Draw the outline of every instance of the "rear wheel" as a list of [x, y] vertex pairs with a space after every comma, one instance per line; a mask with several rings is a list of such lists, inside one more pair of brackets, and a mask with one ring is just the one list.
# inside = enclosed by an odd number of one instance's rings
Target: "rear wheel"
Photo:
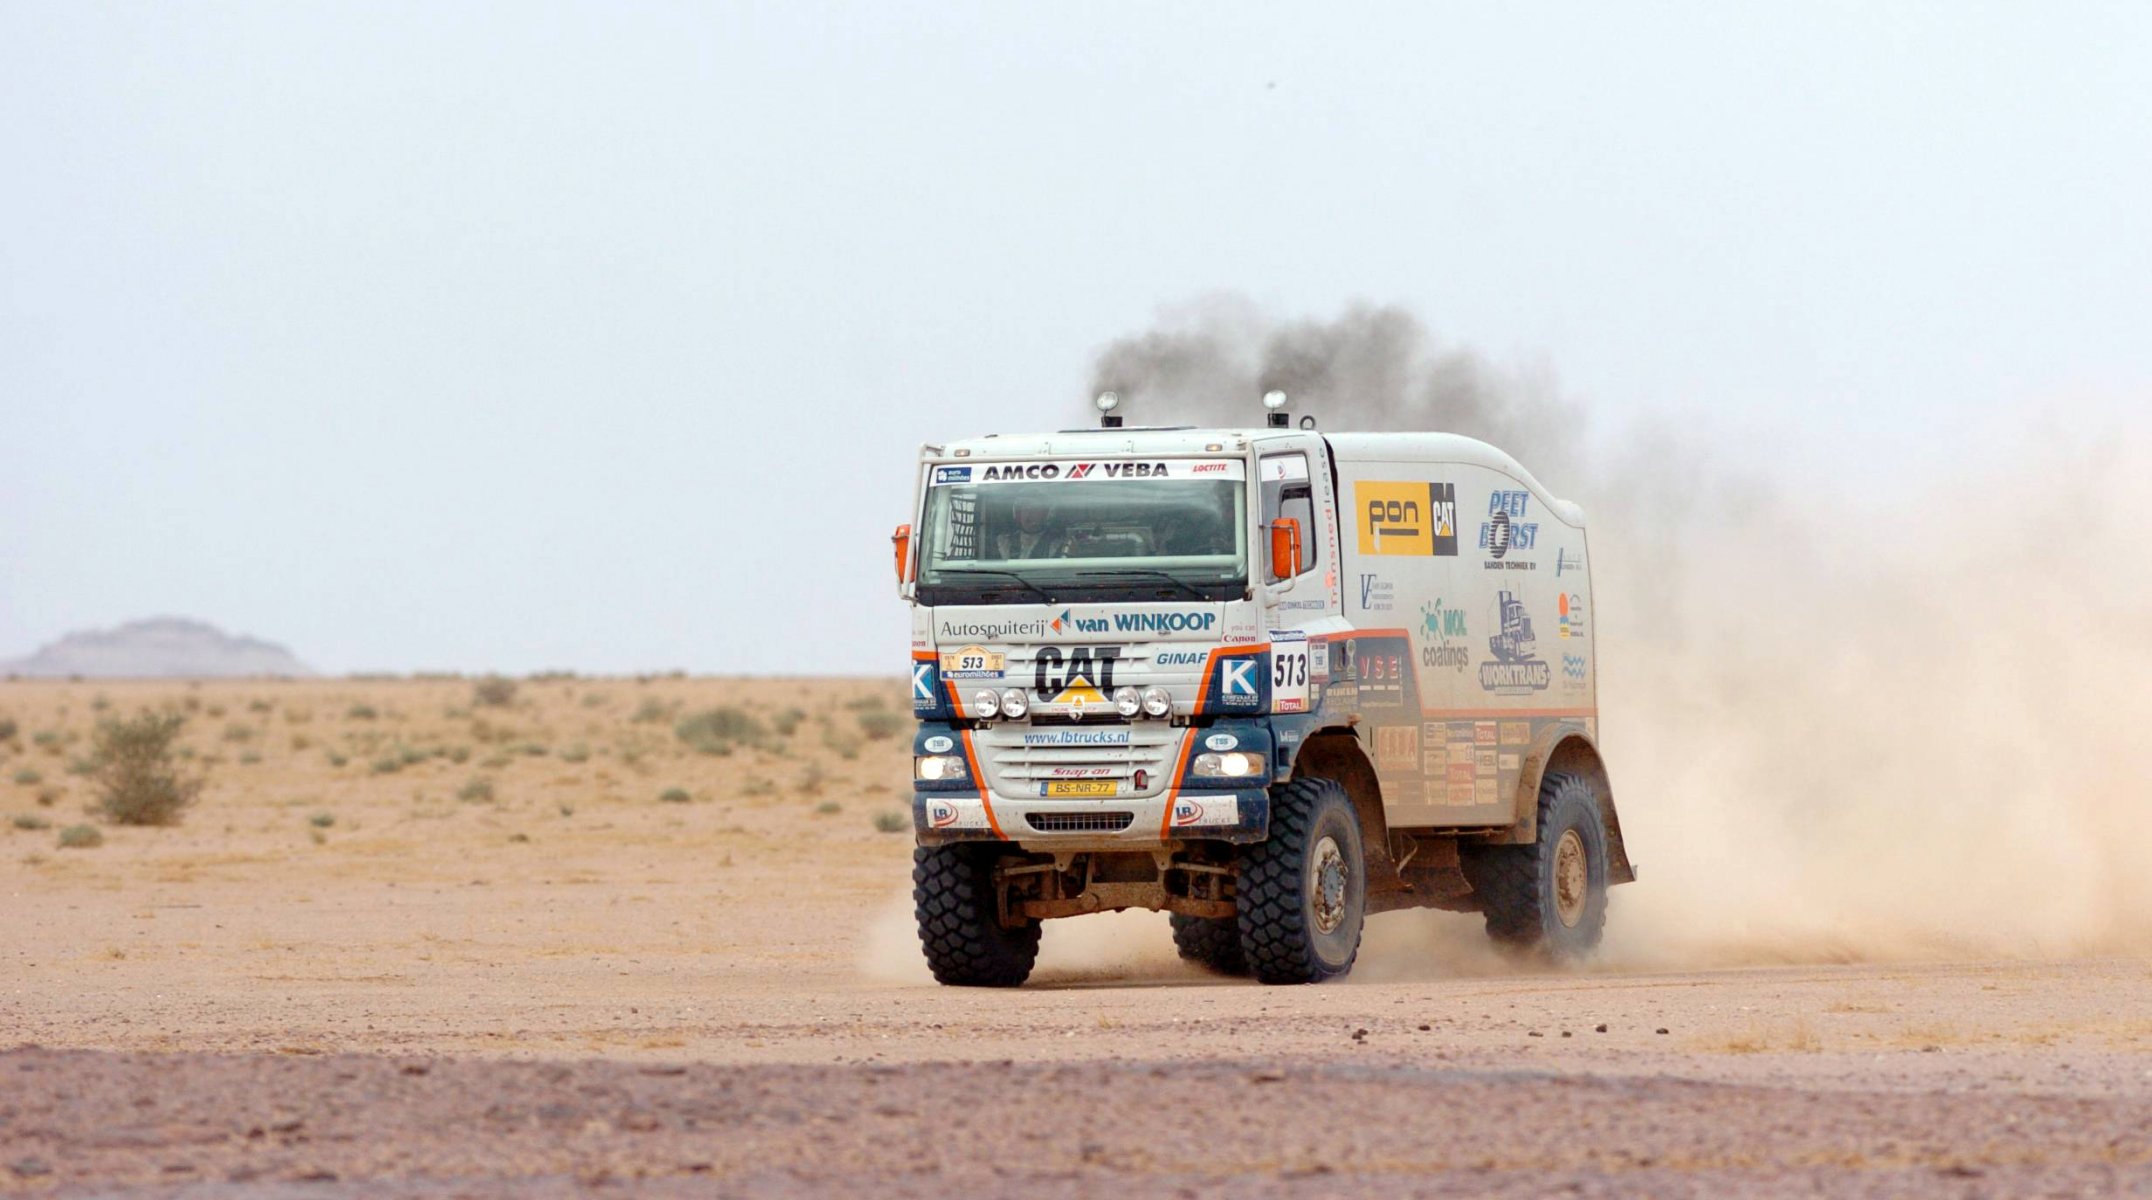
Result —
[[1240, 944], [1237, 921], [1232, 918], [1206, 918], [1174, 913], [1170, 917], [1174, 941], [1181, 958], [1225, 975], [1246, 975], [1249, 969]]
[[1342, 786], [1332, 780], [1297, 779], [1271, 788], [1270, 831], [1266, 841], [1244, 848], [1240, 856], [1237, 922], [1241, 949], [1257, 979], [1272, 984], [1310, 983], [1341, 976], [1350, 971], [1359, 947], [1365, 912], [1365, 862], [1358, 818]]
[[1532, 845], [1467, 847], [1462, 859], [1463, 869], [1481, 905], [1490, 938], [1523, 954], [1560, 962], [1580, 960], [1599, 945], [1605, 926], [1608, 862], [1606, 833], [1592, 784], [1581, 775], [1558, 773], [1545, 776], [1540, 790], [1536, 841]]
[[999, 924], [993, 874], [997, 854], [991, 847], [961, 843], [952, 845], [914, 848], [914, 909], [922, 947], [934, 977], [942, 984], [959, 986], [1014, 987], [1024, 982], [1035, 964], [1040, 938], [1040, 924], [1032, 921], [1012, 930]]

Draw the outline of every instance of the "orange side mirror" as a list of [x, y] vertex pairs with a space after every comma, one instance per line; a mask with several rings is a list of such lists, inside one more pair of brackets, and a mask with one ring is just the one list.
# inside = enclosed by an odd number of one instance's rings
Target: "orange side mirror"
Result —
[[910, 579], [910, 545], [912, 526], [908, 523], [897, 526], [891, 540], [894, 550], [894, 564], [898, 583], [900, 588]]
[[1297, 519], [1280, 517], [1270, 525], [1270, 576], [1273, 581], [1283, 580], [1298, 573], [1301, 560], [1301, 533]]

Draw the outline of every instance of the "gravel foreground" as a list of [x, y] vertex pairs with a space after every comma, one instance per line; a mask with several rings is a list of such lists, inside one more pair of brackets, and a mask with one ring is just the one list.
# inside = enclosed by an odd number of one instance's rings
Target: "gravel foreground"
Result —
[[896, 1196], [1750, 1195], [1805, 1194], [1900, 1196], [2152, 1195], [2152, 1098], [1803, 1088], [1412, 1063], [1265, 1061], [902, 1064], [889, 1066], [693, 1065], [381, 1057], [108, 1053], [21, 1048], [0, 1055], [0, 1190], [52, 1195], [220, 1198], [891, 1195]]

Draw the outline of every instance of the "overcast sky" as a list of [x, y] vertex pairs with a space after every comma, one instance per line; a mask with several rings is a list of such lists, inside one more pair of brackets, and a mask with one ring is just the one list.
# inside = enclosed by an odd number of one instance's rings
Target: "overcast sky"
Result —
[[1205, 293], [1236, 292], [1283, 315], [1331, 316], [1355, 298], [1408, 305], [1446, 339], [1552, 372], [1600, 430], [1667, 413], [1776, 472], [1864, 487], [1896, 467], [2004, 445], [2026, 411], [2143, 404], [2152, 381], [2152, 5], [1650, 5], [1321, 7], [1316, 5], [117, 4], [0, 2], [0, 659], [76, 629], [173, 612], [283, 642], [320, 669], [896, 671], [907, 653], [885, 538], [904, 513], [916, 444], [929, 437], [1065, 424], [1078, 410], [1096, 348]]

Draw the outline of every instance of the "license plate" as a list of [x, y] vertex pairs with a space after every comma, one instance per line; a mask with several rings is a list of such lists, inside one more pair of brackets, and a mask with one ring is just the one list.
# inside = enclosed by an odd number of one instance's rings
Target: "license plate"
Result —
[[1118, 782], [1110, 780], [1098, 781], [1058, 781], [1048, 782], [1043, 785], [1043, 795], [1047, 797], [1080, 798], [1115, 797], [1118, 793]]

